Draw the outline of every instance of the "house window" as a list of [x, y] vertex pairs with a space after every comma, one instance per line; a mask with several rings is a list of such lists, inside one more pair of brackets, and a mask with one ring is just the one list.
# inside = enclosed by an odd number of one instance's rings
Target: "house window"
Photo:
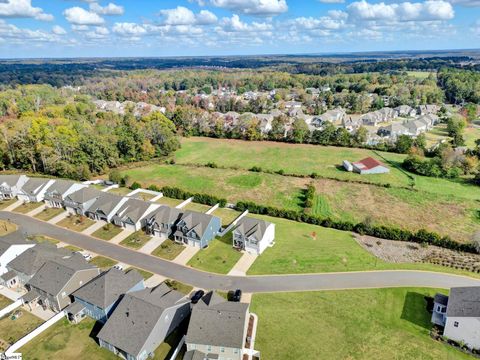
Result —
[[210, 352], [212, 351], [212, 348], [209, 344], [207, 347], [207, 351]]
[[459, 324], [456, 320], [454, 323], [454, 327], [457, 327], [458, 329]]
[[223, 347], [221, 347], [220, 350], [220, 352], [224, 353], [225, 352], [225, 348]]
[[239, 349], [234, 349], [234, 354], [238, 354], [239, 353]]

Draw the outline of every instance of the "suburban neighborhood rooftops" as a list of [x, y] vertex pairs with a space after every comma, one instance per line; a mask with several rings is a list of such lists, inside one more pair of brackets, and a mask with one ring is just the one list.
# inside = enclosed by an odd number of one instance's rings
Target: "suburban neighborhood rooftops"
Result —
[[77, 297], [101, 308], [104, 309], [117, 301], [120, 296], [124, 294], [137, 284], [143, 280], [143, 278], [136, 270], [132, 270], [125, 273], [123, 271], [112, 268], [96, 277], [73, 293], [73, 296]]
[[68, 195], [68, 198], [72, 201], [78, 203], [83, 203], [101, 196], [105, 194], [105, 193], [93, 188], [89, 187], [85, 187]]
[[239, 232], [243, 235], [248, 237], [253, 236], [258, 240], [262, 239], [266, 230], [272, 223], [262, 220], [248, 217], [244, 216], [238, 223], [238, 227], [234, 231]]
[[369, 170], [374, 168], [378, 166], [385, 166], [384, 164], [379, 161], [371, 157], [367, 157], [367, 158], [361, 160], [357, 162], [355, 162], [352, 164], [361, 170]]
[[51, 180], [46, 178], [29, 178], [27, 182], [22, 186], [22, 192], [33, 195], [37, 194], [39, 190], [40, 190], [46, 186], [48, 182], [52, 181]]
[[68, 191], [72, 186], [76, 184], [75, 182], [70, 180], [58, 179], [47, 189], [47, 194], [57, 193], [61, 195]]
[[181, 217], [181, 221], [184, 221], [189, 230], [194, 230], [196, 234], [202, 237], [205, 231], [212, 220], [214, 216], [207, 214], [194, 211], [185, 211]]
[[123, 204], [117, 212], [116, 216], [123, 220], [129, 219], [135, 223], [145, 216], [145, 214], [152, 204], [148, 202], [138, 199], [130, 198]]
[[16, 245], [26, 245], [31, 244], [29, 245], [34, 245], [36, 244], [32, 242], [27, 240], [22, 237], [16, 237], [9, 236], [11, 237], [4, 237], [0, 238], [0, 255], [4, 254], [11, 246]]
[[9, 272], [5, 273], [2, 275], [0, 277], [4, 282], [8, 282], [8, 281], [13, 279], [18, 275], [13, 271], [7, 271]]
[[136, 292], [126, 294], [99, 333], [98, 338], [124, 351], [133, 356], [138, 356], [142, 350], [146, 341], [158, 322], [164, 311], [168, 308], [177, 304], [180, 299], [184, 298], [183, 295], [169, 288], [164, 283], [155, 288], [149, 288]]
[[158, 223], [170, 223], [176, 221], [182, 214], [181, 210], [176, 208], [170, 208], [172, 207], [162, 205], [156, 210], [155, 211], [149, 219], [153, 220]]
[[0, 178], [0, 185], [3, 184], [5, 184], [11, 187], [16, 185], [22, 176], [25, 176], [23, 175], [1, 175]]
[[193, 309], [186, 337], [186, 342], [190, 344], [199, 344], [243, 349], [244, 345], [244, 332], [248, 314], [249, 305], [244, 303], [234, 302], [229, 302], [225, 300], [221, 302], [212, 301], [208, 306], [205, 302], [200, 301]]
[[442, 305], [447, 306], [449, 297], [448, 296], [443, 294], [437, 293], [434, 298], [434, 302], [439, 304]]
[[451, 289], [449, 299], [448, 297], [447, 317], [480, 317], [480, 287], [457, 287]]
[[101, 192], [101, 195], [97, 197], [95, 201], [88, 210], [91, 211], [100, 211], [104, 213], [104, 214], [108, 214], [114, 210], [117, 205], [124, 199], [124, 197], [117, 195], [105, 192]]

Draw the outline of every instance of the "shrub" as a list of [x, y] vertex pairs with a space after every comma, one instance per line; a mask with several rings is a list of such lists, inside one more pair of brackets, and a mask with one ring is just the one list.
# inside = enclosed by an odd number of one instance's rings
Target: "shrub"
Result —
[[262, 172], [262, 168], [257, 166], [253, 166], [253, 167], [249, 169], [249, 171], [254, 172]]
[[138, 182], [134, 182], [130, 185], [130, 189], [133, 190], [140, 189], [142, 187], [141, 184], [138, 183]]

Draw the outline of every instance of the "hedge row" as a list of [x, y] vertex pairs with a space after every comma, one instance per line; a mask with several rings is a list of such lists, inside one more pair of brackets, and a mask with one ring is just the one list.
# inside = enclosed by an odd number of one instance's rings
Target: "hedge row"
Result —
[[315, 188], [312, 184], [308, 184], [306, 189], [305, 192], [305, 199], [304, 208], [307, 209], [311, 209], [313, 206], [315, 195]]
[[453, 240], [448, 236], [440, 236], [439, 234], [422, 229], [415, 232], [408, 230], [381, 225], [371, 225], [363, 222], [357, 223], [332, 219], [328, 218], [323, 218], [299, 211], [280, 209], [256, 204], [252, 202], [237, 202], [235, 209], [242, 212], [246, 210], [252, 213], [265, 215], [287, 219], [339, 230], [356, 232], [362, 235], [367, 235], [385, 239], [429, 244], [457, 251], [462, 251], [472, 253], [478, 253], [472, 243], [463, 244]]
[[[192, 197], [194, 202], [207, 205], [212, 206], [216, 205], [217, 203], [221, 205], [219, 206], [224, 208], [227, 202], [225, 198], [220, 198], [207, 194], [193, 193], [185, 191], [179, 188], [173, 187], [164, 186], [159, 190], [166, 196], [172, 198], [184, 200], [188, 199]], [[148, 188], [151, 189], [151, 187]]]

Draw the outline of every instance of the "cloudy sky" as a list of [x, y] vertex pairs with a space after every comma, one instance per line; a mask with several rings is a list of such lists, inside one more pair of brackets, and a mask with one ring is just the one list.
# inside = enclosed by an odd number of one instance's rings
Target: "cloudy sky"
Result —
[[318, 53], [387, 50], [480, 48], [480, 0], [382, 0], [120, 0], [0, 0], [0, 58], [103, 56], [149, 56]]

